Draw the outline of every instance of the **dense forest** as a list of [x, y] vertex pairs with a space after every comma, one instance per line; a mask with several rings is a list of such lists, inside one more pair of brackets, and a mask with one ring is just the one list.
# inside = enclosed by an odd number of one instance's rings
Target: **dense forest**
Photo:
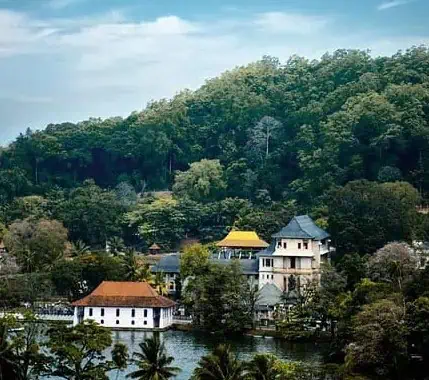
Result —
[[[170, 248], [187, 236], [209, 241], [219, 237], [233, 226], [256, 229], [265, 239], [297, 212], [309, 213], [326, 227], [330, 216], [334, 232], [341, 217], [329, 214], [329, 204], [347, 196], [347, 186], [375, 194], [388, 192], [366, 206], [380, 209], [376, 202], [397, 204], [398, 199], [414, 206], [421, 203], [429, 190], [429, 48], [415, 47], [390, 57], [372, 57], [367, 51], [340, 50], [312, 61], [296, 56], [283, 63], [270, 56], [243, 67], [236, 68], [208, 81], [197, 90], [180, 92], [174, 98], [151, 102], [143, 111], [132, 113], [128, 118], [92, 119], [76, 123], [51, 124], [41, 131], [28, 130], [0, 152], [0, 188], [1, 218], [5, 226], [36, 213], [41, 217], [60, 220], [69, 231], [71, 240], [82, 240], [91, 245], [102, 245], [108, 239], [119, 236], [131, 244], [148, 244], [156, 241]], [[378, 248], [391, 239], [383, 238], [379, 241], [364, 247], [350, 247], [355, 251], [367, 252]], [[174, 197], [164, 196], [149, 196], [152, 191], [173, 190]], [[402, 231], [398, 238], [411, 239], [411, 231]], [[380, 187], [384, 182], [397, 185]]]

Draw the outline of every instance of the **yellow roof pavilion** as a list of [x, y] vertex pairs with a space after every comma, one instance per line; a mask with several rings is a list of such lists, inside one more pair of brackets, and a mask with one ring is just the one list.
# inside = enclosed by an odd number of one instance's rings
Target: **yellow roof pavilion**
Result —
[[265, 248], [269, 246], [269, 244], [261, 239], [259, 237], [254, 231], [230, 231], [228, 235], [222, 240], [215, 244], [219, 247], [230, 248]]

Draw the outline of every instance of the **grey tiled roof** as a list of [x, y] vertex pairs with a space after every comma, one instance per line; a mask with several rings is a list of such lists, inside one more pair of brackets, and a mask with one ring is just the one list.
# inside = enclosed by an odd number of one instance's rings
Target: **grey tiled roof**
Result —
[[[243, 274], [247, 275], [258, 274], [259, 264], [259, 260], [255, 259], [237, 259], [240, 264]], [[220, 264], [224, 265], [228, 265], [233, 260], [229, 259], [222, 259], [213, 258], [212, 257], [211, 262]]]
[[[174, 254], [172, 255], [167, 255], [163, 256], [159, 262], [152, 268], [152, 272], [176, 273], [180, 273], [180, 254]], [[242, 268], [243, 274], [249, 275], [254, 274], [258, 274], [259, 262], [257, 259], [240, 259], [239, 262]], [[226, 265], [232, 261], [228, 259], [223, 259], [211, 258], [211, 262], [217, 263]]]
[[167, 255], [163, 256], [159, 262], [152, 268], [152, 272], [176, 273], [180, 273], [180, 255], [176, 254], [171, 254], [173, 255]]
[[276, 243], [274, 239], [267, 248], [258, 252], [256, 255], [256, 257], [270, 256], [274, 253], [275, 249], [275, 245]]
[[312, 219], [307, 215], [300, 215], [302, 216], [297, 216], [292, 219], [287, 226], [283, 228], [277, 233], [272, 236], [274, 238], [296, 238], [307, 239], [322, 240], [328, 238], [330, 235], [325, 231], [316, 225]]
[[279, 303], [281, 302], [282, 292], [276, 285], [268, 283], [263, 286], [259, 291], [259, 297], [256, 303], [257, 308], [258, 307], [265, 306], [274, 306]]

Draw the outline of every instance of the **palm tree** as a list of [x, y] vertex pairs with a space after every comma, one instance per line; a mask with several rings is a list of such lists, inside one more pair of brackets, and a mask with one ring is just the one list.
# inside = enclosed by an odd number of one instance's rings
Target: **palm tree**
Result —
[[139, 271], [139, 265], [136, 258], [136, 252], [132, 249], [128, 249], [125, 251], [125, 255], [123, 258], [123, 267], [124, 265], [126, 279], [131, 281], [136, 280], [138, 279]]
[[277, 373], [275, 369], [275, 364], [277, 359], [274, 355], [270, 354], [256, 354], [251, 361], [246, 364], [247, 372], [248, 376], [253, 380], [275, 380], [277, 376]]
[[144, 281], [152, 285], [154, 284], [154, 277], [151, 271], [150, 265], [146, 263], [144, 264], [142, 264], [138, 269], [136, 275], [136, 280], [139, 281]]
[[31, 249], [27, 248], [21, 252], [20, 259], [21, 262], [23, 267], [26, 272], [30, 273], [34, 271], [36, 267], [37, 258], [37, 254], [33, 251]]
[[163, 296], [169, 295], [168, 294], [168, 286], [166, 282], [164, 280], [164, 273], [162, 272], [157, 272], [154, 278], [153, 285], [153, 286], [158, 293], [159, 294]]
[[114, 237], [108, 242], [110, 249], [110, 253], [114, 255], [112, 256], [116, 256], [123, 252], [125, 248], [124, 240], [122, 238], [118, 237]]
[[194, 371], [192, 378], [194, 380], [242, 380], [246, 379], [246, 368], [244, 363], [240, 362], [236, 356], [232, 352], [230, 346], [222, 344], [214, 348], [213, 352], [201, 358], [198, 364], [199, 365]]
[[116, 343], [112, 351], [112, 360], [114, 363], [117, 369], [116, 380], [118, 379], [120, 371], [122, 371], [127, 368], [128, 360], [128, 349], [125, 345], [120, 343]]
[[74, 257], [79, 257], [84, 255], [90, 251], [90, 247], [87, 245], [81, 240], [77, 240], [77, 241], [72, 243], [71, 246], [71, 256]]
[[158, 335], [154, 335], [154, 336], [139, 344], [141, 352], [134, 352], [133, 356], [137, 358], [132, 361], [140, 368], [126, 376], [129, 378], [144, 380], [165, 380], [176, 376], [180, 372], [180, 368], [176, 367], [170, 366], [174, 359], [173, 357], [167, 355], [167, 354], [164, 344], [160, 342]]

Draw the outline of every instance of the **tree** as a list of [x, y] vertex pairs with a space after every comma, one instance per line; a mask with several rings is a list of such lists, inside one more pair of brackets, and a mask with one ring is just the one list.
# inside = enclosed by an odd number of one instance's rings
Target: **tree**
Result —
[[67, 238], [68, 232], [60, 222], [53, 220], [44, 220], [34, 221], [28, 220], [14, 222], [9, 228], [9, 232], [5, 235], [5, 244], [9, 252], [16, 256], [17, 260], [23, 267], [25, 271], [30, 272], [44, 268], [50, 268], [55, 262], [63, 257], [66, 249]]
[[368, 261], [368, 266], [367, 268], [369, 276], [374, 281], [389, 283], [395, 291], [403, 291], [405, 283], [411, 280], [412, 276], [418, 269], [420, 262], [418, 255], [414, 252], [410, 246], [404, 243], [390, 243], [376, 252]]
[[180, 257], [180, 274], [183, 279], [185, 279], [190, 276], [193, 276], [204, 273], [208, 267], [210, 254], [207, 248], [200, 244], [193, 244], [185, 247], [183, 252]]
[[155, 275], [153, 282], [153, 286], [154, 288], [158, 293], [159, 294], [163, 296], [167, 296], [169, 291], [167, 283], [165, 282], [164, 273], [162, 272], [157, 272]]
[[357, 253], [353, 253], [344, 255], [336, 266], [336, 268], [341, 275], [346, 278], [348, 290], [353, 290], [356, 285], [366, 276], [367, 267], [366, 266], [366, 260]]
[[171, 366], [175, 358], [168, 356], [163, 342], [162, 344], [157, 334], [152, 337], [139, 344], [141, 352], [133, 352], [133, 363], [138, 366], [139, 369], [127, 375], [127, 378], [146, 380], [165, 380], [176, 376], [180, 372], [180, 368]]
[[62, 221], [69, 231], [72, 240], [81, 240], [90, 245], [104, 247], [108, 239], [114, 236], [118, 236], [120, 232], [120, 218], [123, 213], [124, 209], [118, 202], [115, 193], [100, 188], [94, 182], [87, 180], [82, 186], [72, 190], [66, 199], [55, 206], [53, 211], [56, 218]]
[[127, 368], [128, 362], [128, 349], [126, 345], [120, 343], [116, 343], [113, 348], [112, 351], [112, 360], [115, 365], [117, 369], [117, 371], [116, 380], [117, 380], [119, 376], [119, 372], [122, 371]]
[[127, 182], [121, 182], [116, 186], [115, 191], [119, 204], [126, 208], [130, 208], [136, 204], [137, 202], [137, 195], [135, 189]]
[[129, 226], [138, 232], [139, 236], [146, 242], [156, 242], [164, 247], [173, 248], [177, 242], [185, 237], [185, 226], [186, 220], [180, 206], [176, 200], [169, 197], [163, 198], [149, 198], [137, 204], [136, 209], [125, 214], [125, 219]]
[[371, 376], [378, 376], [388, 378], [398, 378], [404, 369], [407, 358], [407, 328], [404, 322], [404, 312], [403, 308], [388, 300], [382, 300], [372, 304], [364, 306], [363, 310], [357, 315], [354, 321], [353, 334], [353, 341], [347, 348], [346, 363], [346, 367], [351, 371], [362, 373]]
[[429, 327], [427, 322], [429, 317], [429, 297], [420, 297], [413, 302], [407, 305], [407, 324], [410, 334], [409, 338], [410, 346], [412, 350], [411, 354], [417, 355], [421, 355], [423, 363], [423, 368], [421, 369], [421, 373], [427, 373], [429, 366]]
[[175, 182], [173, 186], [173, 190], [176, 195], [182, 197], [188, 197], [193, 200], [204, 202], [220, 199], [226, 188], [226, 184], [224, 178], [223, 167], [218, 160], [211, 160], [203, 159], [202, 161], [191, 163], [189, 170], [185, 172], [177, 172], [175, 178]]
[[249, 146], [254, 153], [259, 157], [261, 161], [268, 159], [270, 152], [270, 146], [271, 140], [275, 139], [278, 135], [283, 124], [271, 116], [264, 116], [255, 126], [250, 132], [249, 141]]
[[104, 355], [104, 350], [111, 346], [112, 342], [111, 334], [109, 330], [103, 327], [97, 325], [94, 321], [87, 320], [72, 328], [60, 325], [53, 328], [48, 332], [49, 338], [46, 345], [52, 358], [51, 365], [51, 369], [45, 374], [49, 376], [55, 376], [69, 380], [84, 380], [88, 379], [101, 380], [108, 380], [107, 372], [115, 368], [115, 364], [111, 361], [107, 361]]
[[391, 182], [400, 181], [402, 178], [401, 170], [395, 167], [387, 166], [383, 166], [385, 167], [380, 168], [377, 178], [379, 182]]
[[254, 380], [276, 380], [279, 376], [278, 370], [276, 365], [278, 360], [274, 355], [270, 354], [256, 354], [252, 359], [252, 360], [246, 363], [247, 373], [248, 377]]
[[109, 251], [113, 256], [117, 256], [120, 254], [122, 254], [125, 249], [125, 246], [124, 241], [122, 238], [118, 237], [115, 236], [107, 242], [107, 243], [109, 247]]
[[244, 363], [240, 362], [231, 350], [230, 346], [221, 344], [214, 349], [211, 353], [200, 358], [198, 366], [194, 371], [192, 378], [194, 380], [218, 380], [222, 379], [229, 380], [241, 380], [246, 378], [245, 367]]
[[410, 184], [402, 182], [380, 184], [367, 181], [354, 181], [332, 192], [328, 200], [329, 212], [329, 228], [336, 247], [341, 254], [355, 252], [361, 254], [372, 253], [386, 244], [392, 241], [402, 240], [412, 242], [413, 234], [417, 222], [416, 206], [419, 201], [419, 196], [416, 190]]
[[81, 240], [77, 240], [77, 241], [72, 243], [71, 245], [70, 254], [73, 257], [79, 257], [86, 254], [90, 252], [90, 247], [87, 245]]
[[[21, 323], [14, 317], [5, 316], [0, 322], [0, 330], [3, 334], [0, 338], [0, 346], [4, 347], [0, 351], [0, 363], [3, 361], [6, 367], [4, 372], [12, 371], [14, 375], [10, 377], [20, 380], [28, 380], [38, 378], [40, 373], [45, 369], [48, 362], [48, 358], [40, 349], [38, 341], [41, 331], [41, 326], [37, 322], [35, 316], [28, 312], [25, 315], [25, 323]], [[8, 340], [7, 333], [8, 327], [16, 331], [11, 333]], [[0, 379], [3, 371], [0, 365]]]
[[252, 324], [253, 316], [251, 313], [252, 305], [252, 293], [249, 293], [247, 280], [242, 274], [240, 265], [238, 260], [234, 260], [228, 264], [210, 264], [204, 273], [200, 273], [189, 279], [184, 291], [184, 303], [189, 309], [194, 325], [220, 334], [239, 332]]

